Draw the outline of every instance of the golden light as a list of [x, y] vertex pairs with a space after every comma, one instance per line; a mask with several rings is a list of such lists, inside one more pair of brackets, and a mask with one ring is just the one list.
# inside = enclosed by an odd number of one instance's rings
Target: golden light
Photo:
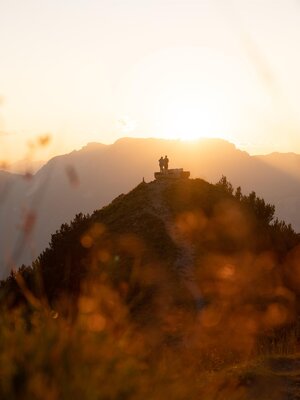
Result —
[[202, 138], [210, 138], [215, 137], [229, 139], [230, 131], [228, 118], [222, 109], [217, 109], [216, 107], [209, 104], [200, 104], [196, 100], [191, 98], [188, 103], [177, 101], [167, 105], [165, 110], [162, 112], [161, 121], [158, 125], [158, 131], [160, 136], [168, 139], [195, 140]]
[[244, 110], [245, 104], [242, 104], [241, 99], [251, 102], [255, 97], [255, 77], [247, 75], [247, 68], [239, 58], [234, 57], [230, 54], [225, 54], [212, 48], [200, 47], [177, 47], [162, 50], [150, 55], [137, 64], [128, 78], [128, 86], [126, 90], [130, 94], [126, 99], [126, 104], [131, 106], [150, 129], [154, 136], [172, 139], [192, 140], [207, 137], [216, 137], [231, 140], [233, 135], [239, 130], [237, 128], [240, 124], [240, 118], [244, 118], [245, 114]]

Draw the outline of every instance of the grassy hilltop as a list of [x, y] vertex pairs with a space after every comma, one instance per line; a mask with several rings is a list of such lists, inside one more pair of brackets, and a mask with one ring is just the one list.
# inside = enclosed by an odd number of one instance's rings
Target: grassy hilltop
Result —
[[1, 283], [1, 370], [0, 398], [99, 399], [159, 399], [168, 396], [173, 399], [243, 399], [258, 398], [287, 399], [297, 395], [298, 357], [298, 319], [299, 311], [298, 258], [300, 238], [289, 225], [274, 218], [274, 207], [252, 193], [243, 196], [240, 188], [234, 189], [224, 176], [215, 186], [200, 179], [142, 183], [126, 195], [121, 195], [110, 204], [90, 215], [78, 214], [70, 224], [65, 224], [53, 235], [49, 246], [31, 266], [25, 266]]

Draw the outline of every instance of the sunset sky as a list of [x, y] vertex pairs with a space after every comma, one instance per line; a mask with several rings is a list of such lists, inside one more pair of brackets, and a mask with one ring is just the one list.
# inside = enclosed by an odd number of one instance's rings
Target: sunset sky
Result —
[[292, 151], [300, 153], [300, 51], [300, 1], [292, 0], [148, 0], [0, 0], [0, 160], [13, 161], [26, 157], [29, 142], [41, 135], [50, 134], [52, 139], [47, 149], [32, 156], [41, 159], [79, 148], [91, 141], [110, 143], [123, 136], [193, 139], [204, 137], [222, 137], [253, 154], [277, 151]]

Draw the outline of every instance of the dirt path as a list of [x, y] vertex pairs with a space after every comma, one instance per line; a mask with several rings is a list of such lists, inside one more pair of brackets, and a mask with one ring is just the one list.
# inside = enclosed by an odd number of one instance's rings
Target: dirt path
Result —
[[188, 240], [178, 228], [163, 198], [162, 191], [167, 183], [158, 181], [151, 184], [151, 208], [154, 215], [155, 215], [164, 221], [167, 231], [178, 249], [176, 260], [174, 266], [182, 278], [183, 282], [187, 287], [195, 300], [197, 309], [200, 310], [204, 305], [202, 294], [197, 284], [194, 267], [195, 263], [195, 250]]

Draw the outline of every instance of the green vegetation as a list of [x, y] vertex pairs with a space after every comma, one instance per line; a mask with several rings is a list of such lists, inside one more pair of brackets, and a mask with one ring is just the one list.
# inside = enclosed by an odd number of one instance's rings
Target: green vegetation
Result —
[[[53, 235], [49, 246], [31, 266], [24, 266], [1, 283], [0, 292], [1, 318], [0, 325], [0, 399], [163, 399], [167, 397], [174, 399], [286, 399], [290, 395], [297, 396], [297, 376], [300, 363], [297, 354], [299, 350], [299, 261], [300, 238], [289, 225], [274, 218], [275, 208], [253, 193], [244, 196], [240, 188], [235, 189], [223, 176], [215, 186], [199, 179], [168, 182], [142, 183], [126, 195], [119, 196], [108, 206], [89, 215], [78, 214], [70, 224], [65, 224]], [[193, 261], [191, 279], [202, 294], [204, 306], [200, 311], [182, 270], [184, 261]], [[288, 359], [293, 365], [292, 371], [287, 371]]]

